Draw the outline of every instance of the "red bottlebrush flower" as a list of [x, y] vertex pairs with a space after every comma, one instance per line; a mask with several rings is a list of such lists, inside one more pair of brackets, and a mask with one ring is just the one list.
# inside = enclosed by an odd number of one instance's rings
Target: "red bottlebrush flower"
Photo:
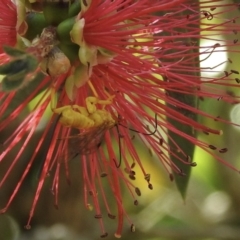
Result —
[[[0, 189], [6, 181], [18, 161], [26, 146], [31, 144], [31, 139], [47, 107], [51, 105], [53, 116], [47, 125], [34, 153], [29, 162], [2, 213], [6, 211], [20, 188], [45, 140], [49, 142], [49, 148], [42, 168], [27, 227], [30, 228], [30, 223], [46, 177], [50, 172], [54, 172], [52, 189], [57, 207], [58, 201], [60, 170], [63, 165], [69, 178], [68, 166], [72, 158], [78, 156], [82, 169], [81, 175], [84, 183], [84, 199], [86, 207], [95, 211], [95, 217], [99, 220], [103, 237], [107, 235], [103, 222], [103, 215], [100, 202], [104, 204], [109, 217], [119, 219], [115, 236], [120, 238], [125, 216], [134, 232], [134, 227], [124, 208], [120, 184], [124, 183], [133, 199], [133, 204], [138, 205], [137, 197], [141, 195], [141, 190], [132, 182], [136, 178], [133, 166], [138, 165], [149, 189], [153, 188], [149, 172], [145, 169], [133, 143], [131, 129], [137, 133], [141, 141], [153, 152], [169, 173], [171, 180], [174, 172], [180, 175], [185, 175], [177, 164], [171, 161], [172, 155], [190, 167], [196, 165], [189, 160], [188, 152], [184, 152], [169, 132], [174, 133], [212, 154], [211, 149], [216, 148], [177, 128], [171, 121], [176, 121], [181, 125], [197, 131], [221, 135], [222, 131], [203, 125], [196, 120], [196, 115], [202, 115], [214, 119], [216, 118], [198, 109], [191, 98], [189, 105], [184, 99], [180, 100], [174, 96], [181, 94], [184, 98], [192, 97], [221, 99], [231, 103], [239, 99], [218, 89], [215, 86], [228, 86], [237, 87], [234, 75], [236, 71], [224, 73], [219, 78], [200, 77], [201, 70], [206, 71], [199, 66], [198, 56], [203, 55], [207, 58], [221, 47], [226, 46], [230, 49], [238, 44], [237, 41], [218, 40], [216, 34], [234, 34], [240, 27], [236, 22], [236, 17], [222, 20], [221, 15], [237, 8], [237, 4], [225, 4], [222, 0], [204, 1], [200, 4], [189, 0], [141, 0], [137, 1], [129, 0], [84, 0], [59, 8], [58, 3], [50, 1], [38, 1], [29, 5], [36, 11], [17, 12], [25, 18], [17, 23], [24, 27], [24, 31], [18, 31], [23, 46], [18, 50], [5, 47], [0, 66], [0, 73], [4, 75], [1, 85], [3, 90], [0, 94], [2, 106], [0, 110], [1, 121], [0, 130], [6, 128], [10, 122], [14, 120], [41, 91], [46, 90], [34, 108], [3, 144], [4, 149], [0, 156], [0, 162], [6, 161], [11, 150], [23, 139], [22, 147], [10, 163], [8, 169], [0, 182]], [[113, 212], [109, 206], [108, 199], [102, 185], [103, 176], [108, 180], [109, 188], [117, 205], [117, 211]], [[211, 39], [215, 43], [199, 52], [198, 39]], [[215, 157], [231, 168], [237, 170], [219, 157]], [[10, 29], [15, 28], [15, 22], [9, 20]], [[32, 20], [40, 28], [31, 28]], [[12, 45], [10, 39], [0, 45]], [[17, 104], [12, 104], [21, 96], [23, 100]], [[115, 149], [113, 141], [120, 145], [119, 149]], [[7, 9], [6, 14], [13, 11], [13, 6]], [[58, 10], [62, 13], [56, 16], [52, 12]], [[202, 34], [198, 27], [202, 21]], [[6, 7], [13, 3], [6, 1]], [[54, 103], [57, 94], [58, 102]], [[215, 17], [219, 22], [214, 22]]]
[[0, 23], [0, 33], [1, 37], [0, 42], [0, 54], [2, 51], [2, 46], [5, 45], [15, 46], [16, 42], [16, 38], [17, 32], [16, 34], [17, 17], [17, 13], [15, 4], [11, 1], [7, 0], [3, 0], [1, 3], [1, 7], [0, 8], [1, 12]]

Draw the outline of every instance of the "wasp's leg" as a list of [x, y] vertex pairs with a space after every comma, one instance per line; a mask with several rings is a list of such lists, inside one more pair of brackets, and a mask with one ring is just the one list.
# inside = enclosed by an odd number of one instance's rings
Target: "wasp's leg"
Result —
[[96, 112], [97, 108], [96, 109], [96, 104], [98, 104], [103, 105], [103, 109], [105, 105], [109, 105], [112, 104], [113, 101], [111, 100], [116, 96], [112, 96], [112, 97], [105, 100], [101, 100], [96, 97], [92, 96], [86, 98], [86, 107], [87, 109], [90, 114]]
[[115, 95], [110, 95], [106, 90], [105, 92], [108, 97], [107, 99], [103, 100], [99, 99], [99, 97], [95, 88], [91, 82], [90, 80], [87, 82], [90, 88], [93, 93], [94, 96], [90, 96], [86, 98], [86, 107], [89, 113], [91, 114], [97, 111], [96, 103], [97, 104], [103, 105], [102, 109], [104, 109], [105, 105], [109, 105], [112, 104], [113, 100], [113, 97], [114, 99]]
[[67, 106], [63, 106], [58, 108], [52, 108], [52, 111], [57, 114], [63, 114], [64, 112], [68, 112], [68, 110], [73, 111], [71, 106], [69, 105], [65, 105]]
[[90, 115], [89, 114], [88, 110], [87, 109], [87, 108], [79, 106], [80, 105], [72, 105], [72, 110], [73, 108], [76, 112], [77, 111], [82, 114], [86, 116]]
[[97, 99], [98, 97], [98, 95], [93, 85], [90, 80], [87, 82], [93, 94]]

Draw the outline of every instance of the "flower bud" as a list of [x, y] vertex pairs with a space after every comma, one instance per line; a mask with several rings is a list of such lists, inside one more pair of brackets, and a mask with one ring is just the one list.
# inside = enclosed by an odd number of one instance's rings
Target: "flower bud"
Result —
[[70, 5], [69, 9], [68, 16], [71, 17], [78, 15], [81, 10], [80, 2], [81, 1], [77, 0], [75, 1]]
[[[66, 55], [57, 47], [54, 47], [50, 52], [42, 63], [41, 66], [42, 70], [46, 72], [52, 77], [56, 77], [62, 74], [66, 74], [71, 66], [70, 62]], [[46, 69], [43, 68], [45, 67]]]
[[46, 20], [48, 24], [56, 26], [68, 17], [68, 13], [70, 4], [70, 0], [44, 0], [43, 5], [43, 12]]
[[57, 34], [58, 38], [61, 42], [66, 44], [70, 44], [72, 43], [70, 33], [71, 29], [72, 31], [73, 26], [75, 23], [75, 17], [71, 17], [73, 18], [69, 18], [61, 22], [57, 27]]
[[37, 35], [41, 34], [42, 30], [47, 27], [47, 23], [44, 17], [44, 15], [43, 13], [35, 12], [31, 12], [27, 14], [25, 20], [27, 24], [28, 28], [27, 31], [24, 36], [26, 38], [29, 40], [33, 40]]

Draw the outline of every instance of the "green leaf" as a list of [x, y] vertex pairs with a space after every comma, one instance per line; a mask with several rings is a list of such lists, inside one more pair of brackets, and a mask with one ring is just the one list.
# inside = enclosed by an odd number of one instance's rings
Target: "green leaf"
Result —
[[21, 72], [24, 71], [27, 73], [28, 73], [32, 72], [36, 70], [38, 65], [39, 64], [37, 59], [33, 56], [22, 51], [11, 47], [5, 46], [4, 47], [3, 46], [4, 50], [10, 57], [12, 57], [9, 62], [0, 66], [0, 74], [3, 75], [13, 75]]
[[43, 73], [39, 72], [33, 75], [27, 76], [25, 71], [23, 71], [13, 75], [8, 75], [4, 77], [1, 83], [1, 91], [8, 92], [9, 92], [21, 89], [22, 88], [25, 86], [29, 85], [30, 82], [38, 80], [40, 78], [42, 78], [42, 74]]
[[27, 63], [27, 70], [26, 68], [27, 72], [31, 73], [29, 72], [34, 72], [37, 68], [39, 63], [38, 61], [34, 56], [30, 55], [26, 55], [26, 59], [25, 60]]
[[9, 92], [19, 89], [24, 83], [24, 76], [17, 76], [17, 78], [13, 80], [8, 78], [9, 77], [5, 77], [2, 81], [1, 86], [1, 91], [8, 92]]
[[[178, 189], [184, 200], [185, 199], [188, 185], [191, 173], [191, 167], [189, 164], [183, 163], [177, 157], [183, 159], [184, 155], [180, 152], [175, 152], [176, 156], [170, 155], [171, 161], [179, 167], [182, 171], [185, 176], [181, 176], [173, 172], [174, 178]], [[169, 135], [184, 153], [188, 156], [188, 160], [192, 160], [194, 154], [195, 146], [183, 137], [173, 132], [169, 131], [168, 133]], [[179, 93], [172, 91], [168, 91], [168, 94], [175, 99], [183, 103], [183, 105], [187, 105], [198, 109], [198, 103], [197, 98], [193, 95], [188, 95]], [[174, 120], [169, 117], [167, 119], [169, 123], [171, 123], [176, 129], [181, 131], [181, 132], [190, 136], [195, 137], [195, 133], [192, 127], [183, 124], [176, 120]], [[181, 112], [185, 116], [197, 122], [197, 115], [192, 112], [182, 109], [178, 109], [173, 106], [166, 103], [169, 107]], [[196, 53], [196, 59], [188, 64], [195, 68], [199, 68], [199, 62], [197, 58], [199, 49], [191, 50], [189, 52], [190, 55], [192, 51]], [[188, 35], [188, 28], [176, 28], [176, 31]], [[185, 37], [185, 41], [191, 43], [192, 41], [196, 42], [196, 39], [186, 38]], [[173, 142], [169, 141], [169, 147], [175, 149], [176, 147]], [[192, 12], [187, 10], [186, 12], [182, 13], [182, 16], [185, 17], [187, 13], [191, 13]], [[180, 75], [185, 74], [186, 76], [190, 74], [189, 72], [184, 73], [181, 70]], [[199, 35], [201, 29], [199, 20]], [[173, 58], [171, 62], [179, 61]], [[198, 75], [200, 73], [191, 73], [194, 75]], [[166, 32], [165, 35], [169, 35]], [[170, 79], [167, 80], [171, 81]], [[177, 72], [174, 73], [177, 74]]]
[[[41, 72], [38, 72], [35, 77], [34, 80], [29, 82], [27, 86], [28, 87], [21, 88], [17, 91], [16, 92], [13, 97], [11, 102], [9, 103], [8, 107], [2, 116], [0, 120], [7, 118], [16, 108], [20, 106], [30, 95], [33, 98], [28, 100], [30, 101], [35, 97], [31, 95], [34, 90], [38, 89], [37, 94], [41, 93], [43, 91], [49, 87], [50, 87], [51, 81], [47, 82], [48, 83], [40, 88], [38, 88], [38, 87], [46, 76]], [[7, 97], [7, 95], [0, 100], [0, 104], [3, 104]], [[24, 111], [20, 114], [23, 114], [26, 118]]]
[[[172, 162], [178, 166], [182, 171], [184, 175], [185, 176], [181, 176], [178, 174], [173, 172], [174, 176], [174, 177], [177, 187], [181, 194], [183, 198], [184, 199], [185, 199], [188, 185], [191, 173], [191, 168], [192, 168], [189, 164], [183, 163], [176, 157], [183, 158], [184, 157], [182, 153], [180, 152], [176, 152], [177, 157], [173, 156], [172, 154], [170, 157]], [[188, 155], [189, 159], [193, 159], [194, 152], [195, 148], [195, 146], [183, 137], [173, 132], [169, 132], [170, 137], [171, 137], [183, 152]], [[174, 98], [185, 104], [193, 107], [197, 107], [197, 101], [195, 96], [187, 95], [171, 92], [169, 92], [169, 95]], [[192, 127], [181, 123], [177, 121], [170, 118], [168, 120], [176, 129], [180, 130], [184, 133], [189, 135], [195, 137], [195, 132], [194, 132]], [[180, 111], [184, 115], [196, 121], [197, 119], [197, 115], [189, 111], [185, 110], [182, 110], [176, 109], [174, 110]], [[176, 147], [170, 140], [169, 142], [170, 148], [174, 149]]]
[[26, 69], [28, 65], [27, 61], [22, 59], [17, 59], [13, 61], [11, 61], [9, 62], [0, 66], [0, 74], [4, 75], [8, 75], [9, 74], [14, 75]]
[[25, 52], [21, 50], [8, 46], [3, 46], [4, 52], [8, 55], [12, 57], [20, 57], [26, 54], [25, 53]]

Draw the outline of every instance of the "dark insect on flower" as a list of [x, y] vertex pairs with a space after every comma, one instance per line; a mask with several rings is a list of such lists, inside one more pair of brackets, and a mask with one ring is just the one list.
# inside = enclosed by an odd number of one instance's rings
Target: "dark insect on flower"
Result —
[[[113, 127], [117, 124], [116, 120], [116, 116], [112, 116], [112, 115], [109, 111], [105, 110], [105, 105], [111, 105], [115, 96], [109, 96], [108, 99], [102, 100], [95, 96], [90, 96], [85, 99], [85, 103], [86, 107], [81, 106], [77, 105], [68, 105], [56, 108], [54, 105], [54, 97], [55, 91], [53, 90], [51, 94], [52, 99], [51, 104], [52, 109], [53, 113], [60, 115], [59, 121], [64, 127], [79, 129], [80, 133], [68, 137], [68, 142], [74, 149], [74, 155], [84, 155], [92, 153], [96, 151], [100, 146], [104, 136], [105, 132]], [[101, 108], [97, 108], [96, 105], [101, 105]], [[92, 91], [95, 92], [95, 90]]]

